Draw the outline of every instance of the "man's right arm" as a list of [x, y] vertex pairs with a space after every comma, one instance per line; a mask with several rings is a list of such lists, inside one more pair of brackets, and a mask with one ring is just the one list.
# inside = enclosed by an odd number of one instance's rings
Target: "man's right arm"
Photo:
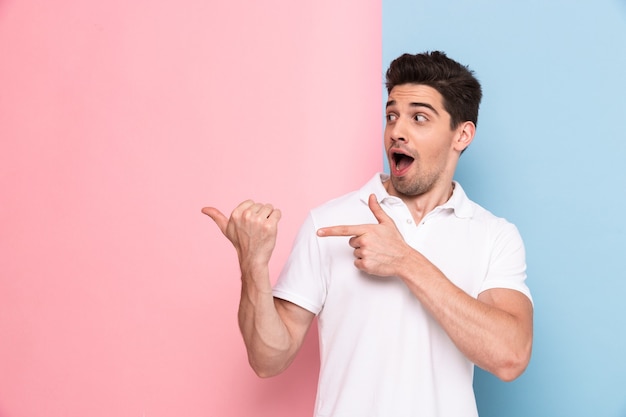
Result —
[[268, 283], [267, 287], [261, 289], [257, 287], [256, 281], [242, 277], [242, 290], [238, 316], [239, 324], [247, 350], [249, 363], [259, 377], [271, 377], [283, 372], [293, 361], [303, 342], [306, 334], [314, 318], [314, 314], [293, 303], [272, 296], [269, 284], [269, 279], [262, 281]]
[[280, 211], [267, 204], [259, 204], [249, 200], [242, 203], [236, 208], [228, 219], [217, 209], [210, 207], [203, 208], [202, 212], [212, 218], [226, 237], [230, 240], [237, 252], [241, 271], [242, 287], [238, 318], [239, 324], [248, 354], [250, 365], [260, 377], [269, 377], [279, 374], [289, 366], [295, 357], [314, 318], [314, 314], [292, 303], [273, 297], [270, 281], [268, 264], [276, 242], [277, 226], [281, 216]]

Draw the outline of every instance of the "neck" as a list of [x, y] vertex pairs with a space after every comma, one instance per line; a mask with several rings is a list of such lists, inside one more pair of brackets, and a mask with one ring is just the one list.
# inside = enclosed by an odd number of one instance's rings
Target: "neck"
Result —
[[446, 182], [446, 186], [437, 186], [419, 195], [406, 195], [398, 192], [394, 187], [390, 179], [384, 183], [384, 184], [389, 194], [402, 199], [409, 209], [413, 217], [415, 224], [419, 224], [427, 214], [435, 208], [444, 204], [451, 198], [455, 186], [453, 181]]

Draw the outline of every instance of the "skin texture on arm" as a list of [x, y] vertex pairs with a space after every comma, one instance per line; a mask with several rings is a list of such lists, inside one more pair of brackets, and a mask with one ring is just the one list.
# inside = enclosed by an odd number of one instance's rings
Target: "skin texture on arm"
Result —
[[223, 233], [236, 249], [240, 266], [242, 283], [238, 317], [239, 325], [247, 351], [250, 365], [259, 377], [269, 377], [279, 374], [289, 366], [295, 357], [314, 318], [314, 314], [294, 304], [273, 297], [268, 264], [276, 242], [277, 228], [281, 215], [280, 211], [267, 204], [262, 204], [247, 200], [240, 204], [228, 218], [215, 208], [206, 206], [202, 212], [212, 218]]
[[412, 248], [405, 242], [392, 219], [382, 210], [373, 194], [369, 199], [369, 206], [379, 224], [328, 227], [317, 230], [320, 237], [339, 236], [350, 236], [349, 245], [354, 248], [355, 266], [364, 272], [382, 277], [399, 276], [415, 296], [443, 328], [461, 352], [471, 361], [505, 381], [510, 381], [518, 377], [526, 368], [530, 359], [532, 343], [532, 305], [526, 296], [517, 291], [505, 289], [493, 289], [485, 291], [475, 299], [456, 286], [434, 265], [419, 252]]

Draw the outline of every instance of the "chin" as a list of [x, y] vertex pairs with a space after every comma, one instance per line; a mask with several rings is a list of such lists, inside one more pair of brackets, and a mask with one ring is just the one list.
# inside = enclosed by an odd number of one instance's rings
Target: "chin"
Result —
[[417, 180], [410, 181], [412, 180], [406, 176], [401, 177], [397, 177], [391, 176], [391, 183], [393, 188], [396, 193], [407, 196], [418, 196], [423, 194], [427, 192], [432, 188], [432, 184], [425, 184]]

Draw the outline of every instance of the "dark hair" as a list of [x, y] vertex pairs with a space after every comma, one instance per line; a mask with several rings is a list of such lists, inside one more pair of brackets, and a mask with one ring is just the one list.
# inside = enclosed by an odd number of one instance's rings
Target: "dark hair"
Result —
[[455, 128], [464, 121], [472, 121], [476, 126], [482, 93], [480, 84], [470, 69], [447, 57], [445, 53], [437, 51], [418, 54], [404, 54], [393, 61], [386, 73], [386, 85], [388, 93], [397, 85], [408, 84], [417, 84], [430, 86], [435, 89], [442, 95], [444, 108], [451, 115], [451, 129]]

